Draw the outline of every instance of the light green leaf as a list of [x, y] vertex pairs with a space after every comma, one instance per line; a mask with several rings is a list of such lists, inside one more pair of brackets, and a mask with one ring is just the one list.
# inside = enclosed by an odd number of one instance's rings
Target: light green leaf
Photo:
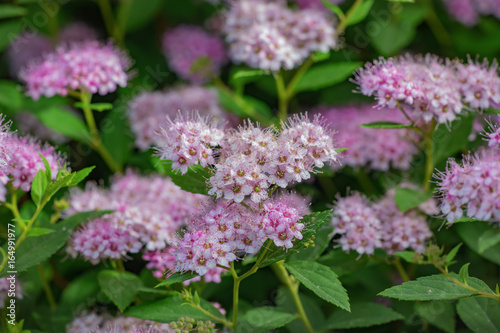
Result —
[[129, 272], [118, 272], [111, 270], [104, 270], [99, 272], [97, 278], [102, 291], [120, 310], [122, 312], [133, 302], [137, 295], [139, 289], [142, 285], [142, 282], [140, 278], [134, 274]]
[[480, 222], [484, 222], [473, 218], [462, 217], [464, 218], [462, 218], [457, 220], [453, 222], [453, 224], [458, 223], [463, 223]]
[[91, 140], [91, 136], [84, 122], [78, 117], [70, 112], [57, 107], [49, 107], [49, 108], [36, 112], [35, 114], [41, 122], [51, 129], [72, 139], [80, 141]]
[[23, 22], [19, 20], [11, 20], [0, 22], [0, 52], [5, 50], [17, 37], [22, 28]]
[[360, 125], [361, 128], [369, 128], [388, 129], [396, 129], [407, 128], [411, 128], [414, 126], [410, 125], [392, 122], [385, 121], [381, 121], [379, 122], [374, 122]]
[[467, 283], [469, 276], [468, 272], [468, 268], [470, 264], [471, 263], [466, 263], [468, 264], [463, 265], [460, 270], [458, 275], [459, 277], [459, 281], [463, 282], [464, 284], [468, 284]]
[[295, 87], [294, 92], [296, 93], [304, 91], [311, 91], [325, 88], [344, 81], [350, 77], [354, 71], [363, 64], [360, 62], [338, 62], [332, 63], [319, 64], [309, 69], [300, 79]]
[[498, 301], [488, 298], [476, 297], [474, 298], [466, 298], [459, 301], [457, 305], [457, 311], [461, 319], [467, 326], [470, 329], [475, 333], [500, 333], [500, 304]]
[[370, 11], [374, 2], [374, 0], [365, 0], [360, 4], [348, 19], [346, 22], [346, 26], [354, 25], [355, 24], [360, 22], [364, 20]]
[[174, 273], [166, 279], [155, 286], [155, 288], [156, 288], [182, 282], [194, 278], [198, 276], [198, 274], [194, 273], [181, 273], [178, 272]]
[[349, 299], [346, 291], [338, 279], [336, 274], [328, 267], [315, 262], [301, 261], [292, 261], [294, 262], [285, 263], [285, 267], [306, 287], [312, 291], [321, 298], [345, 310], [350, 311]]
[[396, 189], [394, 199], [396, 204], [398, 208], [401, 212], [405, 212], [409, 210], [417, 207], [432, 197], [432, 193], [424, 193], [418, 190], [408, 188], [400, 187]]
[[158, 163], [153, 162], [159, 171], [163, 174], [167, 175], [171, 178], [174, 183], [184, 190], [189, 192], [203, 194], [208, 196], [207, 181], [211, 176], [209, 172], [204, 168], [199, 165], [196, 165], [189, 168], [187, 173], [183, 175], [179, 170], [173, 170], [171, 167], [172, 161], [161, 161]]
[[95, 167], [96, 166], [91, 166], [78, 171], [74, 172], [74, 175], [71, 180], [64, 186], [69, 187], [75, 186], [77, 185], [87, 177], [92, 171]]
[[33, 180], [31, 184], [31, 197], [34, 203], [38, 206], [39, 206], [44, 197], [45, 190], [47, 189], [48, 184], [47, 179], [45, 173], [45, 171], [41, 170], [39, 170]]
[[82, 109], [85, 107], [89, 107], [92, 110], [100, 112], [108, 110], [110, 110], [113, 108], [113, 104], [109, 103], [92, 103], [88, 105], [85, 104], [81, 102], [75, 102], [74, 105], [76, 107]]
[[13, 82], [5, 80], [0, 80], [0, 105], [12, 110], [19, 110], [22, 106], [23, 95], [17, 84]]
[[235, 330], [236, 333], [248, 333], [269, 332], [269, 331], [283, 326], [292, 321], [296, 318], [296, 315], [285, 312], [282, 312], [278, 309], [274, 307], [262, 307], [258, 308], [255, 308], [248, 311], [241, 317], [241, 320]]
[[450, 266], [453, 262], [453, 261], [459, 250], [462, 245], [462, 243], [461, 243], [456, 246], [447, 254], [446, 259], [446, 267]]
[[416, 313], [423, 319], [429, 323], [448, 333], [454, 333], [456, 324], [455, 315], [454, 303], [451, 301], [433, 301], [429, 302], [416, 302], [414, 306]]
[[230, 78], [230, 83], [233, 85], [246, 84], [254, 81], [264, 76], [269, 74], [264, 71], [265, 70], [246, 68], [240, 68], [235, 70], [232, 74]]
[[333, 233], [333, 228], [331, 224], [323, 224], [319, 229], [315, 235], [313, 247], [297, 249], [299, 250], [288, 258], [291, 261], [314, 261], [321, 256], [321, 255], [326, 249], [330, 243], [331, 237], [332, 231]]
[[346, 16], [345, 15], [341, 8], [328, 0], [321, 0], [321, 1], [324, 5], [327, 8], [334, 13], [341, 19], [342, 19]]
[[363, 328], [387, 323], [398, 320], [405, 319], [402, 315], [387, 307], [379, 304], [366, 302], [356, 303], [351, 304], [351, 313], [347, 313], [337, 310], [333, 314], [327, 321], [323, 329], [340, 329]]
[[484, 232], [480, 237], [478, 241], [479, 249], [478, 247], [479, 253], [483, 253], [486, 250], [500, 243], [500, 233], [497, 227], [496, 229], [491, 229]]
[[[283, 260], [294, 253], [295, 253], [302, 248], [304, 243], [308, 241], [316, 232], [330, 216], [331, 210], [321, 212], [317, 212], [304, 216], [300, 223], [306, 224], [302, 232], [303, 238], [300, 240], [296, 239], [293, 243], [293, 247], [289, 249], [282, 247], [278, 247], [273, 243], [269, 246], [265, 255], [259, 265], [259, 267], [264, 267], [278, 261]], [[265, 250], [263, 247], [257, 256], [257, 257]]]
[[27, 9], [23, 7], [12, 5], [7, 4], [4, 4], [0, 5], [0, 19], [7, 19], [26, 15], [27, 13]]
[[29, 229], [27, 233], [27, 237], [36, 237], [47, 234], [55, 232], [55, 231], [56, 230], [47, 228], [39, 227], [33, 227]]
[[410, 251], [399, 251], [392, 254], [401, 258], [410, 263], [414, 263], [417, 261], [414, 259], [418, 258], [419, 255], [417, 253]]

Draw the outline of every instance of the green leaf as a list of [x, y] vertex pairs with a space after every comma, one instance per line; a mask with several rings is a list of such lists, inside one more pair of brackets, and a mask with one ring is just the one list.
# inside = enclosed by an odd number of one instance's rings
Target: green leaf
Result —
[[446, 267], [450, 266], [453, 262], [453, 261], [459, 250], [462, 245], [462, 243], [461, 243], [456, 246], [447, 254], [446, 259]]
[[346, 16], [345, 15], [341, 8], [328, 0], [321, 0], [321, 1], [324, 5], [327, 8], [334, 13], [341, 19], [342, 19]]
[[500, 244], [497, 244], [487, 249], [482, 252], [479, 251], [479, 239], [486, 231], [495, 228], [486, 223], [461, 223], [455, 226], [455, 228], [460, 237], [465, 243], [467, 246], [479, 254], [483, 257], [499, 265], [500, 265]]
[[274, 307], [261, 307], [259, 308], [255, 308], [248, 311], [241, 317], [241, 320], [235, 330], [235, 333], [249, 333], [268, 332], [272, 330], [283, 326], [292, 321], [296, 318], [296, 315], [289, 313], [280, 311]]
[[5, 48], [9, 46], [18, 35], [20, 33], [23, 23], [21, 20], [7, 20], [9, 21], [0, 22], [0, 52], [5, 50]]
[[484, 222], [473, 218], [462, 217], [462, 218], [457, 220], [453, 222], [453, 224], [458, 223], [463, 223], [480, 222]]
[[56, 230], [47, 228], [39, 227], [33, 227], [29, 229], [27, 233], [27, 237], [36, 237], [47, 234], [55, 232], [55, 231]]
[[330, 52], [324, 53], [325, 52], [321, 52], [317, 51], [319, 52], [315, 52], [312, 54], [312, 58], [313, 62], [318, 62], [326, 60], [330, 58], [331, 54]]
[[[171, 178], [174, 183], [184, 190], [189, 192], [203, 194], [208, 196], [207, 181], [211, 176], [209, 172], [204, 168], [199, 165], [196, 165], [189, 168], [186, 174], [183, 175], [179, 170], [173, 170], [171, 167], [172, 161], [160, 161], [156, 166], [159, 171], [163, 174], [167, 175]], [[156, 163], [153, 161], [154, 165]]]
[[174, 273], [166, 279], [155, 286], [155, 288], [161, 287], [162, 286], [166, 286], [177, 283], [183, 282], [196, 277], [199, 275], [195, 273], [181, 273], [177, 272], [175, 273]]
[[92, 171], [95, 167], [96, 166], [91, 166], [78, 171], [74, 172], [74, 175], [69, 182], [65, 184], [66, 187], [70, 187], [75, 186], [77, 185], [87, 177]]
[[323, 224], [319, 229], [315, 235], [313, 247], [298, 249], [298, 251], [290, 256], [289, 259], [291, 261], [314, 261], [319, 258], [326, 249], [330, 243], [331, 239], [331, 235], [333, 231], [333, 227], [329, 224]]
[[38, 207], [44, 198], [44, 194], [46, 189], [48, 185], [45, 173], [45, 171], [41, 170], [39, 170], [33, 180], [31, 184], [31, 197], [34, 203], [35, 203]]
[[478, 247], [479, 253], [483, 253], [486, 250], [500, 243], [500, 233], [499, 231], [496, 227], [495, 229], [491, 229], [484, 232], [480, 237], [478, 241]]
[[218, 96], [219, 102], [222, 106], [226, 110], [239, 116], [243, 118], [249, 118], [260, 122], [264, 124], [272, 123], [275, 115], [269, 114], [268, 107], [263, 107], [262, 102], [256, 99], [249, 96], [240, 96], [231, 92], [219, 88], [218, 92]]
[[97, 302], [97, 295], [100, 290], [99, 284], [97, 278], [98, 271], [94, 270], [78, 275], [79, 276], [72, 280], [70, 284], [63, 291], [59, 302], [65, 306], [70, 306], [71, 308], [75, 308], [81, 306], [84, 302], [87, 307], [90, 307], [93, 303]]
[[361, 128], [369, 128], [388, 129], [396, 129], [407, 128], [411, 128], [414, 126], [410, 125], [393, 122], [383, 121], [379, 121], [381, 122], [374, 122], [360, 125]]
[[467, 283], [469, 277], [468, 268], [470, 264], [471, 263], [466, 263], [468, 264], [463, 265], [460, 270], [458, 275], [459, 277], [459, 281], [463, 282], [464, 284], [468, 284]]
[[299, 261], [295, 261], [293, 262], [285, 263], [285, 266], [295, 277], [298, 280], [306, 287], [312, 291], [321, 298], [345, 310], [350, 311], [349, 299], [346, 291], [338, 279], [336, 274], [328, 267], [317, 262]]
[[[306, 224], [302, 232], [303, 237], [302, 240], [298, 240], [298, 239], [293, 242], [293, 247], [289, 249], [282, 247], [278, 247], [273, 243], [268, 247], [265, 255], [259, 265], [259, 267], [265, 267], [273, 263], [284, 259], [301, 249], [304, 243], [308, 241], [316, 232], [326, 220], [330, 216], [331, 210], [325, 210], [327, 211], [317, 212], [304, 216], [300, 223]], [[264, 249], [263, 247], [257, 256], [258, 258]]]
[[246, 84], [252, 82], [266, 75], [268, 75], [265, 70], [246, 68], [240, 68], [235, 70], [232, 74], [230, 78], [230, 82], [231, 84], [237, 86], [235, 85]]
[[2, 4], [4, 5], [0, 5], [0, 19], [7, 19], [15, 17], [23, 16], [27, 14], [27, 9], [23, 7], [12, 5], [6, 4]]
[[125, 31], [135, 31], [140, 29], [152, 22], [155, 15], [160, 13], [160, 9], [163, 3], [163, 0], [150, 0], [146, 2], [139, 0], [131, 0], [131, 4], [128, 12], [132, 14], [126, 16]]
[[337, 62], [333, 63], [319, 64], [309, 69], [300, 79], [295, 87], [294, 92], [296, 93], [304, 91], [312, 91], [331, 86], [344, 81], [351, 76], [354, 71], [363, 64], [360, 62]]
[[392, 254], [401, 258], [410, 263], [414, 263], [417, 261], [414, 259], [418, 258], [418, 254], [414, 252], [410, 251], [399, 251]]
[[432, 193], [424, 193], [420, 191], [408, 188], [400, 187], [396, 189], [394, 199], [396, 204], [398, 208], [401, 212], [405, 212], [409, 210], [417, 207], [421, 204], [425, 202], [432, 197]]
[[101, 123], [102, 140], [105, 146], [108, 150], [115, 161], [121, 166], [125, 164], [133, 154], [134, 140], [128, 123], [128, 119], [125, 113], [121, 111], [125, 106], [120, 106], [117, 108], [113, 109]]
[[500, 304], [498, 301], [488, 298], [476, 297], [474, 298], [466, 298], [459, 301], [457, 305], [457, 311], [461, 319], [467, 326], [471, 330], [476, 333], [500, 333]]
[[[323, 301], [313, 295], [309, 296], [299, 292], [298, 296], [303, 306], [305, 312], [311, 324], [315, 331], [319, 331], [324, 326], [325, 320], [321, 307], [323, 305]], [[278, 289], [276, 299], [276, 306], [278, 310], [289, 313], [296, 314], [297, 310], [294, 303], [294, 298], [288, 289], [281, 285]], [[286, 329], [291, 333], [302, 333], [306, 331], [306, 328], [300, 319], [297, 318], [286, 325]]]
[[[443, 275], [434, 275], [418, 278], [418, 280], [406, 282], [401, 285], [392, 287], [383, 291], [379, 295], [391, 298], [410, 301], [452, 300], [475, 295], [477, 294], [475, 292], [460, 286], [449, 280]], [[469, 278], [469, 285], [482, 291], [488, 291], [489, 287], [485, 283], [478, 279], [474, 278]], [[448, 274], [452, 277], [458, 279], [457, 274]]]
[[140, 278], [134, 274], [129, 272], [118, 272], [111, 270], [104, 270], [99, 272], [97, 278], [102, 291], [120, 310], [122, 312], [133, 302], [137, 295], [139, 289], [142, 285], [142, 282]]
[[82, 141], [91, 140], [91, 136], [84, 122], [77, 116], [69, 112], [58, 107], [49, 107], [49, 108], [36, 112], [35, 114], [41, 122], [51, 129], [72, 139]]
[[[202, 311], [184, 303], [180, 297], [170, 297], [147, 304], [143, 304], [134, 306], [125, 311], [124, 315], [138, 318], [146, 320], [150, 320], [164, 323], [168, 323], [172, 321], [177, 321], [179, 317], [189, 317], [198, 320], [213, 320], [211, 317], [204, 313]], [[205, 300], [201, 299], [201, 305], [204, 309], [217, 316], [222, 317], [219, 311], [215, 307]]]
[[434, 144], [433, 159], [437, 163], [446, 161], [449, 157], [454, 155], [469, 143], [469, 136], [472, 130], [474, 119], [474, 115], [460, 117], [454, 121], [453, 121], [451, 125], [441, 124], [434, 132], [432, 138]]
[[94, 103], [88, 104], [88, 105], [81, 102], [75, 102], [74, 105], [77, 108], [83, 109], [84, 107], [88, 107], [92, 110], [96, 111], [101, 112], [108, 110], [110, 110], [113, 108], [113, 104], [111, 103]]
[[448, 333], [454, 333], [456, 324], [455, 315], [455, 311], [453, 302], [447, 301], [432, 301], [430, 302], [416, 302], [414, 306], [416, 313], [423, 319], [429, 323]]
[[370, 11], [374, 2], [374, 0], [365, 0], [360, 4], [347, 20], [346, 22], [346, 26], [354, 25], [355, 24], [360, 22], [364, 20]]
[[405, 319], [402, 315], [387, 307], [379, 304], [366, 302], [362, 302], [360, 303], [355, 303], [351, 304], [351, 313], [346, 313], [343, 311], [335, 311], [332, 316], [328, 318], [323, 329], [340, 329], [363, 328], [387, 323], [398, 320]]
[[47, 182], [48, 185], [52, 180], [52, 171], [48, 162], [46, 158], [41, 154], [39, 154], [44, 164], [45, 169], [45, 173]]
[[0, 105], [12, 110], [17, 110], [22, 107], [22, 103], [23, 97], [22, 93], [15, 82], [4, 80], [0, 80]]

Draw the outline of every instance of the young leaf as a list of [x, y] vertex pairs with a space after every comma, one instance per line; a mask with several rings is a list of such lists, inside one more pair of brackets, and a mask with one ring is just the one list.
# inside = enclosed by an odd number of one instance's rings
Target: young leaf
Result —
[[417, 261], [415, 260], [418, 256], [418, 254], [414, 252], [410, 251], [399, 251], [392, 254], [395, 255], [401, 258], [410, 263], [414, 263]]
[[360, 303], [351, 303], [351, 313], [347, 313], [339, 310], [335, 311], [331, 317], [327, 319], [323, 329], [332, 329], [339, 330], [357, 328], [364, 328], [387, 323], [398, 320], [403, 320], [404, 318], [402, 315], [387, 307], [380, 304], [365, 302]]
[[450, 266], [453, 262], [453, 261], [459, 250], [462, 245], [462, 243], [461, 243], [456, 246], [447, 254], [446, 259], [446, 267]]
[[346, 291], [338, 279], [336, 274], [328, 267], [315, 262], [301, 261], [292, 261], [294, 262], [285, 263], [285, 267], [290, 271], [290, 273], [306, 287], [312, 291], [321, 298], [345, 310], [350, 311], [349, 299]]
[[246, 84], [252, 82], [268, 74], [264, 71], [265, 70], [246, 68], [241, 68], [236, 70], [231, 74], [230, 81], [231, 85]]
[[482, 222], [482, 221], [472, 218], [462, 217], [462, 218], [455, 221], [452, 223], [465, 223], [478, 222]]
[[467, 283], [469, 276], [468, 272], [468, 268], [470, 264], [471, 263], [466, 263], [468, 264], [463, 265], [460, 270], [459, 273], [459, 280], [465, 284], [467, 284]]
[[456, 324], [455, 316], [455, 312], [454, 305], [452, 301], [432, 301], [430, 302], [416, 302], [414, 306], [416, 313], [423, 319], [429, 323], [448, 333], [454, 333]]
[[45, 173], [45, 171], [41, 170], [40, 169], [34, 178], [31, 184], [31, 197], [34, 203], [38, 206], [40, 205], [42, 200], [44, 199], [44, 195], [47, 188], [48, 184]]
[[467, 326], [471, 330], [476, 333], [500, 333], [500, 307], [498, 301], [489, 298], [477, 297], [472, 298], [466, 298], [459, 300], [457, 307], [457, 311], [461, 319]]
[[295, 93], [306, 91], [312, 91], [327, 87], [344, 81], [351, 76], [354, 71], [363, 64], [360, 62], [337, 62], [335, 63], [331, 63], [319, 64], [311, 68], [301, 77], [294, 90]]
[[92, 171], [95, 167], [96, 166], [91, 166], [78, 171], [74, 172], [74, 176], [72, 177], [70, 181], [65, 184], [65, 187], [70, 187], [75, 186], [77, 185], [87, 177]]
[[53, 229], [46, 228], [40, 227], [33, 227], [29, 229], [27, 233], [27, 237], [36, 237], [54, 232], [56, 231]]
[[235, 333], [250, 333], [267, 332], [283, 326], [292, 321], [296, 318], [296, 315], [289, 313], [280, 311], [274, 307], [262, 307], [258, 308], [255, 308], [248, 311], [241, 317], [241, 320], [235, 330]]
[[[92, 110], [100, 112], [108, 110], [110, 110], [113, 108], [113, 104], [109, 103], [93, 103], [87, 106]], [[80, 109], [86, 107], [84, 106], [86, 105], [81, 102], [75, 102], [74, 105], [75, 107], [80, 108]]]
[[417, 207], [432, 197], [432, 193], [424, 193], [420, 191], [408, 188], [404, 188], [400, 187], [401, 188], [396, 188], [394, 199], [396, 204], [398, 208], [401, 212], [406, 212], [406, 211]]
[[478, 247], [479, 253], [482, 253], [488, 249], [500, 243], [500, 233], [496, 227], [495, 229], [491, 229], [484, 232], [480, 237], [478, 241]]
[[354, 25], [355, 24], [360, 22], [364, 20], [370, 11], [374, 2], [374, 0], [365, 0], [360, 4], [348, 19], [346, 22], [346, 26]]
[[49, 164], [45, 157], [41, 154], [38, 155], [41, 157], [44, 164], [45, 169], [45, 173], [47, 181], [47, 185], [48, 183], [49, 185], [52, 180], [52, 172]]
[[385, 121], [380, 121], [378, 122], [374, 122], [360, 125], [361, 128], [368, 128], [389, 129], [396, 129], [407, 128], [411, 128], [414, 126], [410, 125], [393, 122]]
[[[292, 249], [287, 249], [282, 247], [278, 247], [273, 243], [269, 246], [264, 257], [260, 263], [258, 267], [265, 267], [273, 263], [284, 259], [301, 249], [304, 243], [308, 241], [316, 232], [326, 220], [330, 216], [331, 210], [327, 210], [322, 212], [316, 212], [305, 216], [300, 222], [305, 224], [302, 234], [303, 238], [300, 240], [294, 240]], [[258, 258], [264, 249], [263, 247], [257, 256]]]
[[129, 272], [118, 272], [111, 270], [104, 270], [99, 272], [97, 278], [102, 291], [120, 310], [122, 312], [133, 302], [137, 295], [139, 289], [142, 285], [142, 282], [140, 278], [134, 274]]
[[173, 182], [184, 190], [189, 192], [201, 194], [208, 195], [207, 181], [211, 176], [209, 172], [204, 168], [199, 165], [196, 165], [189, 168], [187, 173], [183, 175], [180, 171], [171, 169], [172, 162], [170, 161], [167, 162], [161, 161], [156, 164], [161, 173], [170, 176]]
[[327, 8], [334, 13], [341, 19], [342, 19], [346, 16], [345, 15], [340, 7], [334, 4], [328, 0], [321, 0], [321, 1], [324, 5]]
[[190, 272], [188, 273], [182, 273], [176, 272], [171, 275], [166, 279], [155, 286], [155, 288], [156, 288], [182, 282], [193, 278], [198, 276], [198, 274]]

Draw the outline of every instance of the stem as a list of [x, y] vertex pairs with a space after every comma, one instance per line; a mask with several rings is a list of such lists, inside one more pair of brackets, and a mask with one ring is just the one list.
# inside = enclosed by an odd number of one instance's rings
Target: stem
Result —
[[298, 314], [298, 318], [302, 321], [308, 333], [314, 333], [314, 329], [312, 327], [306, 314], [298, 293], [299, 285], [300, 283], [291, 277], [284, 266], [282, 260], [271, 265], [271, 267], [280, 281], [287, 287], [291, 294], [294, 302], [296, 306]]
[[117, 41], [119, 45], [124, 46], [124, 38], [126, 31], [126, 26], [127, 20], [129, 15], [132, 2], [131, 0], [120, 0], [120, 4], [118, 10], [117, 17], [115, 23], [114, 30]]
[[438, 16], [435, 11], [434, 7], [431, 0], [426, 0], [427, 13], [426, 17], [426, 21], [440, 45], [444, 48], [447, 48], [452, 44], [450, 36], [441, 22]]
[[[115, 21], [112, 9], [109, 0], [98, 0], [98, 4], [101, 12], [108, 35], [116, 39], [114, 26], [115, 28]], [[118, 43], [121, 41], [117, 40], [115, 41]]]
[[14, 217], [18, 219], [21, 219], [21, 216], [18, 209], [18, 199], [17, 194], [18, 196], [18, 190], [13, 188], [12, 187], [11, 203], [8, 207], [11, 211], [12, 212]]
[[351, 7], [346, 14], [341, 20], [336, 30], [336, 34], [339, 35], [342, 33], [343, 33], [347, 26], [347, 23], [350, 17], [352, 17], [352, 16], [363, 1], [364, 0], [356, 0], [354, 4]]
[[426, 151], [425, 149], [426, 159], [425, 173], [424, 184], [424, 191], [427, 192], [430, 190], [430, 182], [432, 175], [434, 167], [433, 154], [433, 140], [432, 138], [434, 129], [437, 121], [433, 120], [430, 128], [425, 134], [425, 139]]
[[396, 257], [395, 262], [394, 260], [394, 265], [404, 282], [406, 282], [410, 281], [410, 279], [407, 274], [401, 263], [401, 261], [399, 257]]
[[222, 318], [217, 317], [200, 306], [196, 304], [193, 302], [191, 302], [191, 306], [201, 311], [208, 316], [217, 321], [228, 327], [232, 327], [232, 323]]
[[286, 89], [286, 95], [288, 100], [289, 100], [293, 97], [295, 93], [294, 90], [302, 76], [306, 73], [309, 68], [314, 62], [313, 57], [311, 56], [306, 59], [306, 60], [298, 70], [297, 70], [292, 78], [289, 83]]
[[44, 269], [42, 264], [38, 264], [38, 269], [42, 282], [42, 283], [47, 299], [52, 310], [56, 308], [56, 303], [51, 289], [46, 277]]
[[95, 121], [92, 110], [90, 108], [91, 96], [88, 92], [83, 92], [79, 95], [83, 105], [81, 110], [83, 110], [86, 122], [92, 137], [91, 144], [92, 146], [100, 155], [111, 170], [116, 173], [123, 173], [122, 167], [117, 164], [107, 149], [104, 145], [100, 137]]
[[278, 113], [278, 117], [280, 121], [285, 121], [288, 113], [288, 97], [281, 70], [274, 75], [278, 96], [278, 102], [279, 108]]

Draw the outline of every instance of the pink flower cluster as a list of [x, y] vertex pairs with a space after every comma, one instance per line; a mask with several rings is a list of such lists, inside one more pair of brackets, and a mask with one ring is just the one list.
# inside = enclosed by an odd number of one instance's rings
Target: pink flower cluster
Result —
[[500, 124], [500, 116], [498, 116], [498, 122], [496, 125], [491, 124], [491, 133], [486, 133], [486, 135], [488, 139], [488, 146], [492, 148], [500, 148], [500, 128], [498, 125], [499, 122]]
[[50, 167], [53, 181], [55, 180], [59, 169], [65, 162], [63, 158], [56, 152], [54, 146], [44, 145], [34, 139], [27, 137], [20, 137], [15, 135], [8, 139], [8, 144], [0, 149], [6, 149], [13, 152], [7, 161], [3, 171], [0, 170], [0, 183], [5, 185], [10, 182], [15, 189], [20, 189], [26, 192], [30, 190], [33, 179], [40, 170], [45, 170], [45, 166], [40, 154], [44, 156]]
[[26, 83], [27, 95], [36, 100], [42, 96], [51, 97], [55, 95], [66, 96], [70, 90], [77, 91], [85, 91], [95, 94], [105, 95], [115, 91], [117, 86], [126, 87], [128, 78], [127, 71], [131, 64], [130, 59], [122, 52], [109, 43], [104, 45], [96, 41], [87, 41], [58, 47], [56, 51], [45, 56], [43, 61], [36, 63], [32, 63], [22, 70], [20, 74], [21, 79]]
[[218, 101], [217, 93], [211, 89], [195, 86], [187, 86], [164, 92], [143, 92], [130, 101], [128, 114], [131, 126], [136, 138], [135, 143], [138, 148], [142, 150], [147, 150], [150, 146], [160, 144], [160, 136], [153, 135], [153, 133], [159, 132], [161, 128], [166, 126], [166, 116], [175, 117], [179, 111], [184, 112], [198, 111], [203, 116], [209, 116], [221, 121], [229, 119], [229, 115], [223, 111]]
[[357, 72], [354, 82], [359, 85], [361, 93], [368, 96], [375, 96], [379, 106], [396, 107], [398, 103], [404, 103], [403, 107], [410, 108], [412, 116], [416, 122], [430, 122], [433, 118], [439, 123], [447, 123], [453, 121], [457, 114], [461, 113], [466, 103], [472, 108], [486, 108], [497, 105], [500, 100], [500, 79], [497, 73], [497, 66], [495, 62], [490, 68], [487, 62], [480, 63], [469, 60], [466, 65], [457, 60], [452, 61], [447, 59], [443, 62], [438, 57], [430, 55], [422, 56], [407, 56], [385, 59], [381, 58], [368, 64]]
[[8, 172], [7, 169], [13, 153], [13, 148], [11, 142], [12, 138], [12, 134], [10, 131], [11, 121], [5, 121], [5, 117], [0, 113], [0, 173]]
[[479, 20], [479, 15], [492, 15], [500, 19], [500, 1], [496, 0], [443, 0], [450, 14], [458, 21], [467, 26], [473, 26], [477, 24]]
[[252, 204], [248, 207], [236, 204], [232, 205], [222, 201], [210, 208], [200, 216], [192, 219], [188, 225], [188, 230], [179, 241], [174, 251], [175, 261], [174, 269], [181, 272], [188, 271], [194, 271], [202, 276], [218, 265], [228, 267], [230, 263], [238, 259], [237, 252], [257, 253], [267, 239], [272, 240], [276, 246], [287, 248], [293, 247], [292, 240], [297, 239], [302, 239], [304, 224], [300, 222], [303, 212], [299, 209], [292, 206], [284, 199], [269, 200], [263, 204], [263, 208], [259, 210], [257, 205]]
[[220, 69], [227, 61], [226, 51], [222, 40], [217, 36], [209, 34], [200, 28], [195, 26], [181, 26], [166, 32], [163, 38], [163, 50], [171, 68], [182, 78], [197, 84], [201, 84], [211, 80], [212, 76], [217, 75]]
[[[319, 9], [326, 10], [326, 8], [323, 3], [319, 0], [294, 0], [300, 8], [305, 9], [311, 8], [315, 9]], [[330, 0], [328, 1], [336, 5], [337, 5], [345, 1], [343, 0]]]
[[23, 299], [23, 290], [20, 282], [19, 281], [18, 277], [16, 275], [16, 279], [12, 279], [9, 277], [0, 278], [0, 309], [4, 309], [6, 305], [6, 301], [8, 297], [9, 293], [9, 290], [15, 290], [15, 298], [21, 300], [19, 299]]
[[[375, 203], [370, 202], [363, 194], [356, 193], [344, 198], [338, 198], [334, 208], [332, 223], [334, 227], [334, 235], [340, 235], [337, 241], [345, 252], [353, 250], [360, 254], [373, 254], [375, 249], [383, 249], [390, 254], [399, 251], [410, 249], [421, 253], [425, 248], [425, 241], [433, 236], [427, 224], [426, 218], [415, 209], [403, 213], [399, 211], [394, 201], [394, 190], [387, 192], [384, 198]], [[433, 214], [436, 207], [434, 202], [426, 202], [418, 209], [422, 212]]]
[[484, 221], [496, 222], [500, 222], [500, 155], [498, 149], [483, 150], [473, 156], [465, 156], [461, 165], [453, 160], [449, 161], [445, 172], [436, 175], [442, 202], [440, 208], [441, 212], [445, 215], [448, 222], [451, 223], [464, 217], [472, 218]]
[[242, 0], [232, 4], [231, 9], [227, 12], [223, 30], [230, 45], [229, 56], [235, 63], [244, 63], [248, 66], [265, 70], [294, 69], [312, 53], [317, 51], [326, 52], [335, 47], [337, 42], [333, 24], [328, 18], [325, 11], [310, 9], [295, 11], [288, 9], [285, 2], [269, 2], [261, 0]]
[[[84, 191], [76, 189], [71, 191], [70, 206], [64, 214], [70, 215], [80, 212], [95, 210], [114, 210], [115, 212], [89, 222], [74, 232], [68, 245], [67, 252], [74, 256], [81, 255], [84, 259], [96, 264], [106, 258], [122, 258], [129, 252], [137, 252], [143, 247], [151, 251], [165, 248], [168, 243], [173, 240], [175, 233], [179, 227], [185, 225], [187, 217], [196, 210], [206, 201], [206, 197], [190, 193], [184, 192], [169, 179], [157, 176], [143, 177], [129, 171], [125, 176], [114, 179], [109, 190], [99, 188], [91, 183]], [[109, 244], [102, 240], [107, 239]]]
[[370, 123], [380, 121], [388, 121], [402, 123], [408, 122], [400, 110], [384, 107], [374, 113], [373, 105], [363, 105], [361, 106], [350, 106], [335, 108], [319, 108], [316, 112], [321, 113], [332, 125], [332, 127], [338, 131], [336, 138], [341, 146], [349, 149], [345, 152], [341, 152], [342, 165], [354, 167], [354, 168], [367, 166], [371, 170], [387, 171], [391, 168], [405, 170], [409, 169], [412, 160], [414, 156], [418, 151], [417, 146], [413, 144], [414, 138], [414, 132], [407, 130], [360, 128], [362, 124]]

